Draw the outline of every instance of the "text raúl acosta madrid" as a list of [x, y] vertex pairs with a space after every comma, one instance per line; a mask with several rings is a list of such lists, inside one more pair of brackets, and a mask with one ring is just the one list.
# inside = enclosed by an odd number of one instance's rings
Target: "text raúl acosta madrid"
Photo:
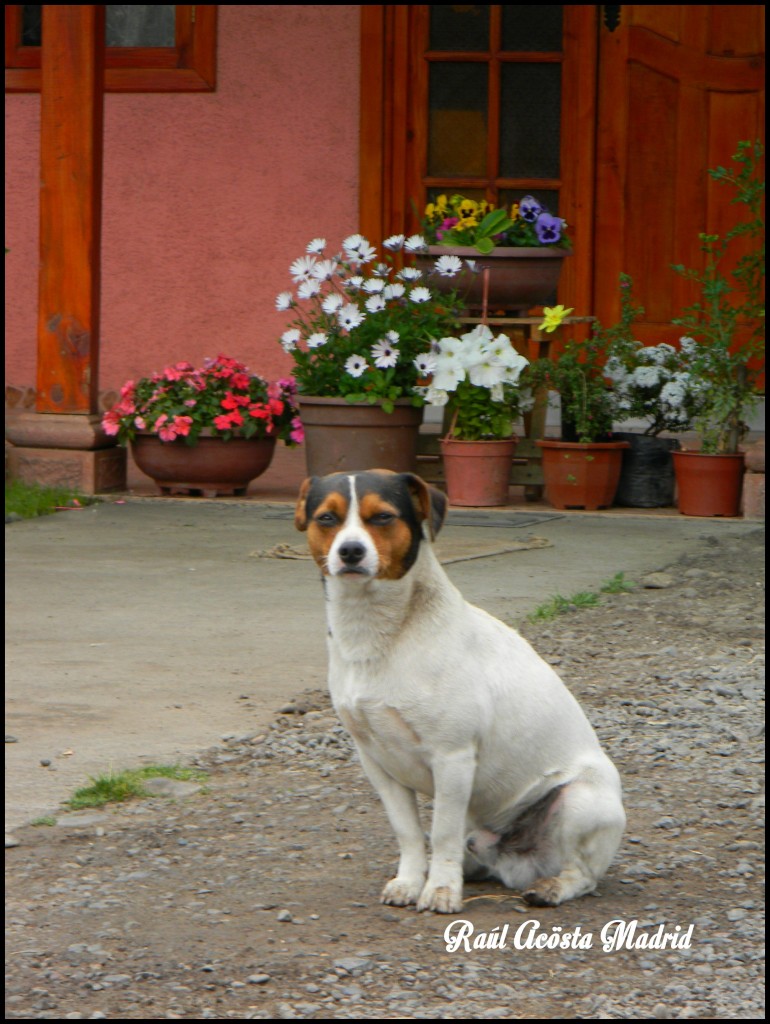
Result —
[[[541, 929], [539, 920], [527, 919], [512, 932], [509, 923], [486, 931], [476, 930], [471, 921], [460, 919], [450, 923], [443, 933], [448, 952], [469, 951], [476, 949], [591, 949], [595, 943], [594, 932], [584, 931], [579, 924], [570, 930], [554, 925], [549, 930]], [[666, 949], [673, 950], [690, 948], [694, 925], [690, 924], [686, 930], [679, 925], [669, 928], [664, 924], [643, 926], [636, 920], [613, 919], [604, 925], [598, 935], [603, 952], [612, 952], [624, 949]]]

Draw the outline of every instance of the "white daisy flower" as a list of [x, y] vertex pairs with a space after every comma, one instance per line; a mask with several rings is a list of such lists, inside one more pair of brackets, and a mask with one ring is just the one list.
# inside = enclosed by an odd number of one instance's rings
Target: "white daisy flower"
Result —
[[342, 243], [349, 262], [357, 264], [371, 262], [377, 255], [376, 250], [362, 235], [352, 235]]
[[419, 252], [427, 249], [427, 244], [424, 238], [420, 235], [416, 234], [411, 236], [404, 241], [404, 249], [409, 252]]
[[349, 331], [360, 325], [365, 320], [365, 315], [355, 304], [347, 304], [340, 309], [337, 313], [338, 322], [341, 328]]
[[363, 283], [363, 290], [370, 293], [377, 293], [382, 292], [385, 286], [385, 282], [378, 278], [370, 278]]
[[285, 311], [292, 307], [293, 301], [293, 294], [289, 291], [285, 291], [276, 296], [275, 308], [279, 311]]
[[328, 314], [333, 314], [337, 312], [344, 303], [342, 296], [338, 294], [330, 294], [324, 298], [321, 304], [322, 310]]
[[288, 353], [294, 350], [300, 338], [300, 331], [297, 329], [290, 329], [282, 334], [280, 343], [284, 351]]
[[389, 342], [383, 338], [378, 341], [371, 349], [371, 355], [377, 368], [384, 369], [396, 366], [399, 355], [398, 350]]
[[309, 254], [313, 254], [317, 255], [321, 253], [325, 247], [326, 243], [326, 239], [322, 238], [315, 238], [310, 242], [306, 248], [306, 252]]
[[326, 344], [328, 340], [328, 336], [322, 332], [315, 332], [307, 338], [307, 344], [310, 349], [314, 349]]
[[433, 352], [429, 352], [418, 355], [413, 361], [413, 364], [421, 376], [428, 376], [434, 373], [437, 367], [438, 361], [437, 357]]
[[409, 294], [409, 299], [416, 303], [421, 303], [430, 301], [432, 297], [430, 289], [426, 287], [419, 286], [412, 289]]
[[383, 295], [386, 300], [401, 298], [405, 293], [405, 286], [399, 282], [394, 282], [396, 283], [386, 285], [383, 291]]
[[372, 269], [372, 273], [377, 276], [387, 278], [390, 272], [390, 268], [387, 264], [383, 263], [377, 263]]
[[404, 234], [398, 234], [388, 237], [383, 243], [384, 247], [393, 252], [400, 251], [404, 244], [405, 238]]
[[295, 282], [300, 282], [311, 278], [313, 268], [317, 261], [315, 257], [311, 256], [304, 256], [294, 261], [290, 267], [290, 273]]
[[393, 345], [398, 345], [400, 341], [400, 337], [399, 333], [395, 330], [391, 330], [386, 333], [385, 338]]
[[397, 276], [403, 280], [408, 281], [412, 281], [419, 280], [423, 276], [421, 271], [416, 268], [411, 267], [407, 267], [402, 269]]
[[365, 306], [368, 311], [374, 313], [385, 309], [386, 307], [385, 299], [380, 295], [374, 295], [365, 300]]
[[321, 289], [321, 282], [314, 279], [310, 279], [301, 282], [298, 286], [297, 293], [299, 298], [304, 299], [310, 298], [319, 293]]
[[452, 277], [461, 272], [463, 265], [461, 259], [454, 255], [443, 255], [436, 260], [435, 265], [435, 269], [441, 276]]
[[345, 281], [344, 284], [346, 289], [352, 291], [360, 291], [364, 282], [364, 278], [360, 276], [352, 276]]
[[312, 269], [312, 276], [320, 281], [329, 280], [334, 276], [337, 268], [337, 263], [335, 259], [327, 259], [318, 262]]
[[368, 368], [368, 364], [364, 358], [358, 355], [352, 355], [346, 360], [345, 367], [346, 371], [352, 376], [356, 378], [361, 376]]

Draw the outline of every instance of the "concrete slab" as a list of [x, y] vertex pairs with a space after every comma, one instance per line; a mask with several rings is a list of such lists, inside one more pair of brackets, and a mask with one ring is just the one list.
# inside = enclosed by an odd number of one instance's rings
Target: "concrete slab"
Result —
[[[11, 828], [55, 810], [89, 775], [146, 763], [173, 763], [219, 741], [222, 736], [264, 730], [276, 708], [304, 689], [325, 686], [325, 621], [317, 568], [308, 560], [259, 556], [281, 544], [303, 550], [304, 538], [294, 530], [292, 504], [131, 498], [6, 526], [7, 617], [6, 730], [17, 742], [6, 742], [6, 824]], [[515, 623], [551, 595], [596, 588], [620, 570], [631, 579], [667, 565], [698, 542], [756, 528], [757, 523], [675, 517], [522, 511], [453, 512], [436, 545], [440, 556], [453, 562], [446, 569], [469, 600]]]

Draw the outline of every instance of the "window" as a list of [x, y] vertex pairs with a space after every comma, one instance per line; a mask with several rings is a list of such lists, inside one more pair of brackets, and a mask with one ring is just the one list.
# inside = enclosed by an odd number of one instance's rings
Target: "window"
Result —
[[[187, 91], [212, 91], [215, 87], [216, 49], [216, 5], [107, 5], [105, 41], [107, 48], [105, 60], [105, 91], [142, 92]], [[41, 5], [5, 5], [5, 41], [6, 91], [16, 92], [40, 91]]]

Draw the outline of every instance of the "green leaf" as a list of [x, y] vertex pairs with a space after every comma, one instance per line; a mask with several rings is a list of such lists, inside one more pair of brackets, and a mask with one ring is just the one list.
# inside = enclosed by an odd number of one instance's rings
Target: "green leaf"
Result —
[[491, 238], [480, 238], [475, 244], [475, 248], [481, 253], [485, 255], [491, 252], [495, 248], [494, 243]]

